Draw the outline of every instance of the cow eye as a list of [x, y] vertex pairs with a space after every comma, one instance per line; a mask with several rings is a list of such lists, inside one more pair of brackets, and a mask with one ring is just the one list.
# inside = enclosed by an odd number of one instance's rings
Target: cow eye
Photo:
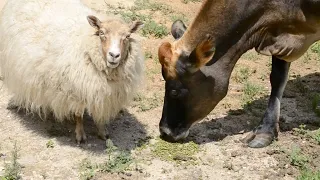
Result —
[[178, 94], [177, 90], [171, 90], [170, 94], [171, 94], [172, 97], [176, 97]]

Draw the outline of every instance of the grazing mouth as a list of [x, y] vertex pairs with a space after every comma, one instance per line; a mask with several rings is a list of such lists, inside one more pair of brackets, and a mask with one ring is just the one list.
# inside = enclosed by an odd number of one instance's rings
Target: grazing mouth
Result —
[[182, 132], [177, 135], [174, 135], [169, 129], [165, 127], [161, 127], [160, 134], [160, 138], [166, 141], [171, 142], [178, 142], [176, 141], [184, 140], [189, 134], [189, 130], [186, 130]]

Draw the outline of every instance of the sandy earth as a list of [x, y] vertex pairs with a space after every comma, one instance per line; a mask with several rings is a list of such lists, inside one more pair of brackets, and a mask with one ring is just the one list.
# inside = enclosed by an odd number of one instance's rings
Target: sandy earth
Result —
[[[319, 129], [320, 119], [312, 110], [310, 94], [320, 92], [320, 61], [316, 54], [309, 52], [298, 61], [293, 63], [290, 72], [290, 78], [285, 93], [281, 110], [281, 119], [279, 139], [268, 147], [261, 149], [252, 149], [247, 147], [239, 141], [259, 122], [265, 108], [270, 88], [268, 77], [270, 70], [270, 57], [260, 56], [252, 50], [246, 53], [239, 61], [233, 73], [227, 97], [222, 101], [210, 115], [192, 128], [188, 141], [192, 141], [199, 145], [199, 152], [194, 155], [196, 164], [189, 164], [188, 160], [181, 164], [175, 162], [162, 160], [150, 152], [151, 147], [159, 141], [158, 123], [161, 116], [164, 82], [161, 77], [159, 64], [156, 60], [157, 48], [164, 39], [172, 39], [170, 35], [161, 39], [157, 39], [151, 36], [143, 38], [144, 52], [150, 52], [153, 56], [146, 59], [146, 84], [140, 91], [144, 98], [150, 98], [143, 102], [136, 101], [107, 126], [112, 140], [117, 149], [129, 151], [138, 163], [124, 173], [96, 173], [92, 179], [142, 179], [153, 180], [172, 179], [177, 180], [220, 179], [295, 179], [300, 173], [299, 168], [290, 163], [290, 153], [294, 147], [299, 147], [304, 153], [310, 157], [308, 166], [314, 170], [320, 168], [320, 146], [313, 140], [297, 135], [293, 129], [302, 124], [307, 124], [306, 129], [312, 133]], [[26, 115], [24, 111], [8, 110], [7, 105], [11, 95], [0, 82], [0, 150], [0, 176], [4, 174], [5, 164], [10, 162], [11, 154], [15, 141], [19, 150], [19, 157], [18, 161], [22, 166], [21, 173], [22, 179], [79, 179], [82, 172], [81, 163], [85, 158], [95, 163], [102, 163], [108, 161], [108, 156], [105, 152], [106, 143], [96, 137], [96, 130], [89, 116], [84, 127], [88, 135], [88, 143], [76, 146], [74, 135], [74, 124], [70, 122], [60, 124], [55, 122], [50, 118], [46, 121], [41, 120], [37, 115]], [[243, 97], [244, 82], [239, 82], [240, 71], [245, 68], [249, 71], [248, 81], [260, 86], [262, 90], [249, 105], [244, 109], [242, 97]], [[185, 4], [175, 0], [160, 0], [156, 2], [167, 4], [176, 11], [185, 14], [185, 18], [191, 20], [200, 6], [199, 2]], [[100, 11], [107, 9], [106, 2], [102, 0], [82, 0], [86, 5]], [[155, 21], [164, 24], [168, 29], [173, 21], [165, 17], [161, 12], [155, 11], [150, 13]], [[106, 0], [108, 4], [125, 8], [129, 11], [134, 4], [132, 0]], [[151, 108], [141, 111], [145, 101], [150, 106], [150, 101], [154, 102]], [[53, 142], [54, 148], [47, 148], [48, 141]], [[137, 148], [139, 142], [146, 142], [143, 148]], [[141, 13], [150, 14], [149, 10], [142, 10]], [[0, 1], [1, 8], [5, 1]]]

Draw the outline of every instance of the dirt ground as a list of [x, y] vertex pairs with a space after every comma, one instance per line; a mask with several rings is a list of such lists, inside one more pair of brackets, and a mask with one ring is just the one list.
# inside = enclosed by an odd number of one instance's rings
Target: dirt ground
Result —
[[[202, 121], [192, 127], [189, 137], [184, 145], [166, 143], [159, 139], [158, 123], [161, 117], [164, 88], [164, 82], [161, 76], [161, 67], [157, 60], [157, 48], [164, 39], [172, 39], [171, 35], [156, 28], [144, 32], [143, 45], [146, 57], [146, 71], [145, 86], [141, 88], [132, 105], [122, 112], [107, 126], [113, 145], [97, 138], [96, 129], [90, 117], [86, 117], [85, 127], [88, 137], [87, 143], [78, 146], [75, 142], [74, 123], [57, 123], [50, 118], [44, 122], [37, 116], [20, 111], [7, 109], [7, 105], [11, 95], [0, 82], [0, 177], [5, 176], [10, 166], [17, 169], [22, 179], [107, 179], [186, 180], [208, 180], [217, 179], [221, 180], [238, 179], [254, 180], [265, 179], [283, 179], [287, 180], [301, 178], [302, 174], [320, 171], [320, 121], [312, 107], [316, 95], [320, 93], [320, 51], [310, 49], [300, 60], [292, 63], [290, 72], [289, 81], [282, 101], [280, 130], [279, 139], [268, 147], [260, 149], [252, 149], [245, 146], [240, 140], [245, 137], [250, 130], [258, 124], [264, 112], [270, 91], [269, 77], [271, 58], [259, 55], [253, 50], [248, 52], [242, 56], [233, 72], [227, 97]], [[202, 3], [195, 0], [174, 0], [142, 1], [146, 4], [136, 4], [130, 0], [82, 0], [85, 4], [94, 9], [100, 11], [117, 12], [125, 18], [138, 19], [148, 15], [143, 21], [153, 21], [169, 30], [174, 19], [181, 18], [190, 23]], [[130, 162], [127, 168], [108, 163], [112, 162]], [[13, 151], [18, 153], [17, 161], [19, 165], [13, 166]], [[182, 150], [176, 156], [172, 153], [183, 145]], [[129, 155], [119, 157], [116, 152], [127, 152]], [[115, 160], [109, 157], [113, 152], [120, 158]], [[109, 150], [115, 146], [118, 150]], [[179, 154], [186, 150], [186, 155]], [[0, 2], [0, 10], [4, 1]]]

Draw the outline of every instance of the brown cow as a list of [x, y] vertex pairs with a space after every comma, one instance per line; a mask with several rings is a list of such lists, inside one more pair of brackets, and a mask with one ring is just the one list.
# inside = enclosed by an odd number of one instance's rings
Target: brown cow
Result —
[[164, 42], [159, 48], [159, 60], [162, 66], [162, 74], [165, 80], [165, 94], [162, 118], [160, 122], [160, 131], [163, 138], [170, 141], [177, 141], [188, 136], [189, 129], [193, 123], [203, 118], [226, 96], [228, 88], [230, 75], [236, 63], [242, 54], [254, 47], [258, 53], [272, 56], [272, 69], [270, 80], [272, 88], [267, 109], [259, 126], [252, 131], [245, 139], [250, 147], [264, 147], [270, 144], [277, 135], [279, 130], [278, 125], [280, 113], [280, 104], [283, 92], [286, 85], [290, 63], [303, 55], [310, 46], [320, 38], [320, 0], [205, 0], [199, 12], [188, 29], [180, 20], [173, 23], [171, 31], [176, 41], [172, 43]]

